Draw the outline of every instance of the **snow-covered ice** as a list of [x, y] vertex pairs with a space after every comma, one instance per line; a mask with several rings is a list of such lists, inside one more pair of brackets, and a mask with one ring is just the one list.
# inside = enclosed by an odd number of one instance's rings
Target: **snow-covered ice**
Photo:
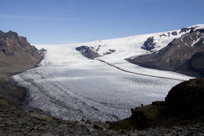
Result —
[[[172, 72], [156, 70], [145, 68], [131, 64], [123, 59], [136, 55], [148, 53], [140, 48], [144, 42], [150, 35], [130, 37], [85, 43], [80, 43], [65, 45], [37, 45], [38, 48], [47, 48], [47, 53], [44, 59], [41, 63], [41, 66], [24, 72], [13, 77], [19, 84], [29, 89], [30, 98], [28, 100], [30, 108], [31, 107], [40, 109], [47, 113], [60, 118], [72, 120], [79, 120], [83, 118], [91, 120], [111, 121], [125, 118], [131, 115], [130, 109], [143, 104], [149, 104], [153, 101], [164, 100], [170, 88], [182, 81], [191, 78], [186, 76]], [[106, 63], [96, 60], [98, 59], [93, 60], [87, 59], [74, 49], [81, 45], [94, 46], [98, 46], [99, 44], [104, 46], [100, 51], [102, 54], [104, 50], [115, 49], [114, 53], [98, 58], [114, 66], [107, 65]], [[171, 42], [167, 39], [161, 42]], [[125, 71], [115, 68], [118, 67], [125, 70]]]

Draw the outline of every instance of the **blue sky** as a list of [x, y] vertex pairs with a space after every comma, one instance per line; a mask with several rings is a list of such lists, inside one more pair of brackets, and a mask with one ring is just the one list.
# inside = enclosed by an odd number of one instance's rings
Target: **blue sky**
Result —
[[67, 43], [89, 41], [121, 37], [142, 34], [172, 30], [191, 25], [204, 23], [203, 11], [204, 0], [1, 0], [0, 17], [0, 30], [4, 31], [8, 31], [10, 30], [15, 31], [21, 35], [26, 36], [31, 43], [40, 44], [46, 44]]

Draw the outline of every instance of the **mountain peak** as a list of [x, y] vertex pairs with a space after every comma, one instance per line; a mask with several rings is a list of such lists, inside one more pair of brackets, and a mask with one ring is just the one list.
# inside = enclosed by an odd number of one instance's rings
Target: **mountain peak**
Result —
[[2, 37], [7, 38], [17, 38], [18, 36], [18, 34], [17, 33], [12, 31], [4, 32], [0, 30], [0, 38], [4, 38]]
[[[2, 31], [0, 31], [0, 65], [1, 69], [0, 71], [1, 73], [5, 73], [5, 75], [14, 73], [22, 71], [26, 69], [31, 68], [37, 64], [43, 57], [41, 54], [41, 52], [31, 45], [29, 43], [25, 37], [17, 36], [19, 35], [15, 32], [11, 31], [5, 33]], [[9, 70], [8, 67], [12, 67], [12, 70]]]

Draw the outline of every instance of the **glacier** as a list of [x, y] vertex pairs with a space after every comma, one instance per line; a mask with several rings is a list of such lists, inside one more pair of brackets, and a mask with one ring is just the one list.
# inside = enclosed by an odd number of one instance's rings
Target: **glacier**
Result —
[[[50, 115], [67, 120], [76, 120], [87, 119], [93, 121], [113, 121], [123, 119], [129, 117], [131, 113], [130, 109], [143, 104], [149, 104], [153, 101], [159, 101], [164, 99], [170, 89], [175, 85], [183, 81], [192, 78], [187, 76], [172, 72], [145, 68], [129, 63], [124, 59], [131, 56], [149, 53], [141, 48], [141, 47], [145, 40], [150, 36], [158, 37], [163, 33], [155, 33], [157, 34], [136, 36], [98, 41], [83, 43], [79, 43], [59, 45], [34, 45], [38, 48], [43, 48], [47, 49], [47, 52], [39, 67], [28, 70], [20, 74], [13, 76], [13, 79], [20, 85], [29, 89], [29, 96], [26, 104], [31, 108], [36, 108], [41, 110]], [[100, 45], [101, 49], [99, 51], [101, 54], [109, 49], [117, 50], [114, 53], [91, 60], [86, 58], [74, 49], [81, 45], [96, 47]], [[164, 39], [157, 39], [158, 48], [154, 50], [158, 50], [178, 36], [173, 36], [171, 37], [164, 37]]]

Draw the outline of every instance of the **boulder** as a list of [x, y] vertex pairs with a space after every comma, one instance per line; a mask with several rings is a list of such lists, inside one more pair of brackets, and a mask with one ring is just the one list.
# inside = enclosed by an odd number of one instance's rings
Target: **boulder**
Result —
[[165, 99], [165, 103], [172, 109], [175, 114], [186, 118], [197, 117], [203, 115], [204, 115], [204, 78], [200, 78], [198, 79], [192, 79], [188, 81], [183, 82], [179, 84], [172, 88]]

